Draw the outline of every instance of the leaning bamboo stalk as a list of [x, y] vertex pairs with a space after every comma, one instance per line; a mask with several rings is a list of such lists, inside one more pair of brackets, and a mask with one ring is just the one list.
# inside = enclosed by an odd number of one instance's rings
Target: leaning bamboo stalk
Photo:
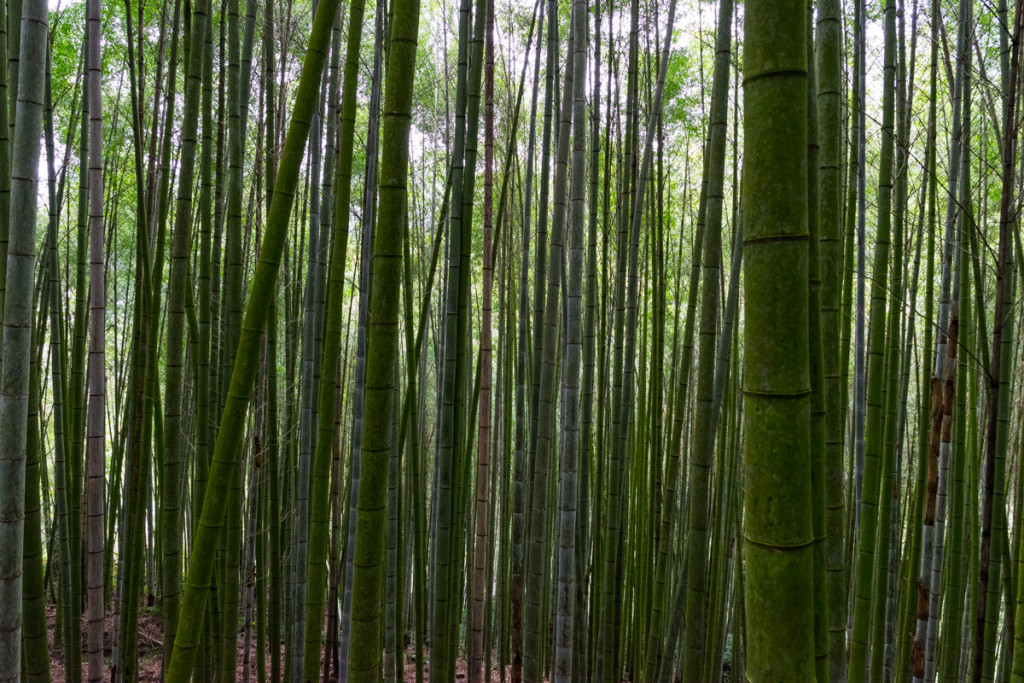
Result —
[[[322, 0], [315, 16], [306, 59], [303, 64], [292, 118], [282, 154], [274, 195], [260, 252], [260, 259], [253, 276], [249, 299], [231, 377], [230, 387], [220, 424], [233, 425], [241, 422], [248, 407], [259, 358], [259, 348], [268, 313], [266, 305], [273, 292], [287, 233], [288, 220], [298, 179], [299, 166], [306, 144], [317, 87], [326, 57], [326, 48], [338, 2], [334, 0]], [[243, 435], [241, 429], [218, 429], [208, 487], [190, 561], [176, 645], [167, 678], [171, 683], [189, 680], [199, 641], [201, 619], [212, 574], [214, 552], [226, 510], [226, 500], [219, 492], [224, 490], [236, 469]]]

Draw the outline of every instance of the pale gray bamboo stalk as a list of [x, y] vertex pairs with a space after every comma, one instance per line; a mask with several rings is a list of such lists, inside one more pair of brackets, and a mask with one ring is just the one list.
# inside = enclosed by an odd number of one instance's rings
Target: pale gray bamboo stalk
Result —
[[87, 52], [89, 131], [89, 189], [90, 269], [89, 299], [90, 319], [88, 376], [89, 396], [87, 420], [86, 485], [87, 513], [87, 657], [90, 683], [99, 683], [103, 677], [104, 583], [105, 416], [105, 271], [103, 222], [103, 202], [102, 97], [101, 13], [100, 0], [87, 0]]

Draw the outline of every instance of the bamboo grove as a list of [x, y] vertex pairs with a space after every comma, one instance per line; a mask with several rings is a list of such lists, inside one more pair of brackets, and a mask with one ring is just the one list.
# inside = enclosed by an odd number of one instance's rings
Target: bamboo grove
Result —
[[0, 443], [0, 681], [697, 681], [1024, 681], [1024, 274], [1021, 232], [1024, 0], [746, 0], [123, 0], [0, 0]]

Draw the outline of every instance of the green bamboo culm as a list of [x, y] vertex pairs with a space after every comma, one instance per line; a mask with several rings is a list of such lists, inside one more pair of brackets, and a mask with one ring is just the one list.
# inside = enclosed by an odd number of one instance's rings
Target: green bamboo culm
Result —
[[744, 394], [744, 536], [747, 681], [808, 681], [814, 679], [812, 579], [813, 575], [810, 440], [810, 388], [808, 338], [808, 244], [806, 143], [807, 95], [806, 2], [754, 0], [746, 3], [744, 73], [744, 160], [743, 204], [745, 208], [744, 338], [757, 341], [745, 345]]
[[453, 526], [457, 453], [461, 443], [462, 402], [456, 399], [465, 382], [465, 364], [460, 360], [459, 349], [465, 345], [466, 305], [460, 302], [464, 288], [460, 282], [468, 276], [461, 275], [468, 267], [470, 244], [470, 228], [463, 229], [464, 162], [468, 163], [466, 149], [468, 94], [468, 60], [471, 1], [463, 0], [460, 5], [458, 62], [455, 109], [455, 125], [451, 168], [452, 184], [447, 268], [448, 272], [444, 306], [443, 342], [444, 346], [443, 381], [439, 390], [441, 395], [437, 465], [436, 521], [434, 525], [433, 598], [430, 681], [442, 681], [453, 663], [453, 649], [450, 636], [453, 597], [449, 593], [454, 568], [450, 559], [455, 533]]
[[258, 263], [254, 273], [228, 392], [221, 419], [222, 428], [218, 430], [199, 526], [194, 539], [173, 653], [166, 681], [184, 683], [190, 679], [199, 642], [208, 589], [212, 577], [215, 553], [224, 521], [227, 499], [223, 494], [234, 475], [245, 431], [233, 427], [244, 422], [257, 372], [263, 333], [286, 239], [289, 220], [321, 74], [326, 60], [327, 48], [339, 0], [321, 0], [315, 16], [308, 48], [296, 93], [295, 104], [286, 140], [281, 154], [277, 180], [267, 221]]
[[[75, 572], [70, 558], [72, 545], [68, 528], [71, 521], [68, 509], [69, 481], [72, 477], [69, 460], [69, 421], [65, 396], [66, 356], [64, 345], [65, 336], [62, 299], [59, 288], [58, 245], [59, 214], [54, 163], [54, 130], [52, 102], [52, 80], [47, 77], [44, 128], [45, 129], [49, 193], [49, 218], [44, 249], [47, 280], [50, 329], [49, 335], [53, 405], [54, 463], [54, 499], [59, 569], [59, 607], [61, 634], [64, 643], [79, 643], [79, 646], [65, 646], [63, 661], [68, 683], [79, 683], [81, 676], [81, 629], [80, 610], [71, 606], [79, 604], [73, 599], [72, 576]], [[65, 190], [62, 182], [61, 193]]]
[[[1002, 183], [991, 361], [988, 374], [988, 422], [985, 436], [984, 485], [982, 496], [983, 523], [981, 533], [981, 559], [983, 569], [990, 551], [992, 557], [986, 571], [982, 569], [982, 575], [987, 582], [987, 595], [982, 596], [983, 583], [979, 583], [975, 648], [981, 651], [982, 666], [980, 672], [977, 667], [979, 655], [976, 651], [973, 680], [992, 681], [995, 675], [997, 630], [1003, 586], [1000, 581], [1001, 571], [1006, 571], [1012, 583], [1011, 566], [1002, 567], [1006, 528], [1006, 460], [1013, 384], [1011, 365], [1014, 345], [1015, 261], [1011, 233], [1017, 229], [1017, 207], [1013, 199], [1013, 190], [1016, 185], [1017, 107], [1017, 94], [1020, 66], [1020, 40], [1022, 4], [1017, 2], [1008, 90], [1006, 97], [1002, 165]], [[1012, 642], [1001, 646], [1000, 662], [1006, 659], [1008, 650], [1012, 653]], [[1006, 620], [1014, 619], [1011, 594], [1006, 607]]]
[[830, 681], [845, 681], [846, 648], [844, 526], [845, 505], [844, 496], [843, 432], [846, 414], [840, 372], [840, 330], [842, 255], [842, 128], [841, 113], [842, 85], [842, 43], [841, 6], [836, 0], [824, 0], [818, 3], [817, 32], [817, 87], [819, 158], [818, 187], [818, 222], [820, 238], [821, 313], [825, 398], [825, 463], [826, 591], [828, 603], [829, 659]]
[[[0, 169], [10, 169], [11, 149], [8, 102], [11, 91], [8, 85], [9, 78], [7, 69], [0, 68]], [[2, 323], [5, 307], [7, 262], [6, 255], [8, 250], [9, 224], [0, 220], [0, 257], [0, 284], [0, 323]], [[0, 3], [0, 65], [6, 63], [9, 50], [9, 42], [7, 26], [8, 21], [6, 3]], [[10, 203], [11, 175], [4, 171], [0, 176], [0, 217], [9, 215]], [[0, 368], [2, 368], [2, 356], [0, 356]]]
[[888, 514], [882, 522], [878, 496], [889, 496], [882, 482], [891, 482], [891, 453], [884, 450], [885, 400], [886, 300], [888, 293], [886, 286], [891, 237], [891, 207], [894, 140], [896, 36], [895, 0], [886, 3], [882, 136], [878, 188], [878, 213], [869, 317], [869, 370], [867, 378], [866, 413], [866, 440], [860, 520], [861, 524], [857, 549], [856, 580], [849, 676], [853, 680], [860, 681], [870, 669], [870, 642], [873, 598], [873, 570], [876, 564], [876, 543], [879, 535], [888, 533]]
[[349, 681], [379, 681], [381, 674], [381, 616], [387, 512], [388, 459], [393, 433], [390, 423], [396, 391], [395, 381], [398, 349], [398, 317], [401, 294], [403, 242], [408, 198], [407, 184], [413, 87], [419, 23], [420, 5], [418, 0], [395, 0], [392, 11], [383, 115], [378, 217], [375, 227], [366, 374], [364, 436], [356, 534]]
[[[81, 85], [81, 99], [78, 143], [78, 205], [76, 211], [75, 287], [74, 316], [66, 396], [70, 447], [68, 454], [70, 463], [69, 548], [76, 548], [79, 552], [70, 553], [72, 604], [81, 605], [83, 593], [82, 581], [85, 577], [82, 563], [83, 559], [83, 495], [84, 433], [86, 406], [85, 395], [85, 368], [87, 319], [85, 314], [89, 287], [86, 281], [88, 240], [86, 231], [88, 216], [88, 143], [89, 127], [88, 104], [88, 80], [84, 72], [85, 64], [83, 58]], [[82, 639], [82, 626], [80, 618], [72, 626], [76, 642]], [[80, 661], [78, 666], [68, 666], [69, 670], [81, 671]], [[77, 682], [73, 673], [68, 676], [69, 683]], [[82, 648], [78, 648], [78, 659], [82, 657]], [[0, 107], [0, 117], [4, 108]], [[83, 54], [87, 51], [83, 45]]]
[[4, 444], [0, 457], [0, 571], [0, 681], [18, 681], [21, 675], [22, 564], [23, 560], [26, 464], [28, 428], [30, 357], [36, 239], [37, 177], [40, 154], [48, 25], [48, 7], [42, 0], [28, 0], [22, 4], [22, 38], [19, 52], [20, 86], [16, 107], [18, 124], [12, 140], [11, 193], [7, 252], [6, 293], [3, 323], [2, 356], [4, 360], [0, 380], [0, 437]]
[[192, 11], [184, 105], [181, 155], [167, 299], [168, 320], [167, 331], [167, 364], [164, 405], [165, 447], [161, 517], [163, 528], [164, 561], [162, 569], [162, 608], [164, 612], [164, 664], [169, 663], [177, 627], [180, 594], [182, 501], [181, 470], [185, 464], [187, 434], [182, 426], [183, 404], [185, 301], [190, 256], [192, 207], [192, 191], [195, 168], [198, 125], [200, 118], [200, 90], [204, 57], [202, 47], [210, 12], [210, 2], [206, 0], [195, 5]]
[[335, 382], [340, 360], [345, 268], [350, 220], [351, 176], [356, 108], [356, 90], [358, 74], [358, 57], [361, 38], [365, 3], [361, 0], [351, 2], [340, 115], [340, 123], [330, 260], [328, 272], [326, 325], [320, 377], [317, 419], [317, 435], [312, 465], [313, 475], [307, 571], [307, 607], [306, 612], [303, 680], [316, 680], [319, 673], [321, 638], [320, 622], [323, 614], [323, 600], [327, 583], [326, 561], [327, 557], [329, 513], [328, 497], [335, 411]]
[[[557, 606], [555, 647], [554, 680], [559, 683], [569, 683], [580, 678], [585, 672], [574, 669], [574, 629], [582, 629], [582, 624], [574, 622], [576, 607], [576, 582], [583, 580], [576, 573], [576, 537], [578, 521], [582, 516], [578, 514], [577, 452], [580, 444], [580, 417], [579, 404], [580, 372], [582, 368], [582, 321], [584, 219], [585, 221], [584, 195], [586, 171], [585, 134], [585, 79], [587, 62], [586, 37], [586, 4], [581, 0], [574, 0], [572, 18], [573, 71], [571, 120], [573, 133], [572, 168], [570, 199], [572, 210], [566, 224], [569, 239], [565, 333], [566, 351], [562, 432], [563, 452], [560, 459], [557, 578]], [[556, 203], [559, 197], [558, 188], [562, 183], [562, 198], [564, 206], [565, 177], [569, 164], [567, 122], [563, 119], [558, 148], [559, 152], [556, 183]], [[562, 156], [564, 137], [566, 156]]]
[[[1004, 132], [1003, 177], [1003, 196], [1001, 204], [1000, 239], [1000, 260], [1007, 272], [1000, 276], [999, 288], [1009, 287], [1009, 302], [1014, 300], [1013, 246], [1018, 246], [1017, 264], [1024, 254], [1019, 253], [1019, 234], [1015, 245], [1007, 244], [1008, 234], [1018, 219], [1017, 208], [1012, 204], [1017, 138], [1017, 124]], [[1014, 641], [1012, 650], [1012, 680], [1016, 683], [1024, 682], [1024, 606], [1022, 602], [1024, 578], [1024, 543], [1017, 540], [1017, 600], [1015, 608]], [[1016, 121], [1016, 112], [1019, 105], [1016, 96], [1020, 67], [1020, 38], [1024, 25], [1024, 2], [1017, 0], [1013, 33], [1010, 84], [1010, 93], [1007, 99], [1007, 111], [1004, 122]], [[1011, 357], [1013, 325], [1011, 317], [1005, 333], [1007, 338], [1003, 339], [1000, 363], [1002, 391], [1009, 393], [1008, 379], [1012, 372], [1009, 368]], [[1003, 395], [1000, 402], [1000, 423], [997, 437], [1005, 450], [1008, 426], [1006, 422], [1011, 396]]]
[[702, 671], [707, 635], [707, 575], [709, 571], [708, 545], [711, 511], [706, 502], [713, 494], [710, 483], [715, 446], [717, 415], [712, 412], [718, 319], [721, 305], [718, 282], [721, 276], [722, 244], [721, 240], [724, 196], [724, 179], [731, 34], [733, 7], [731, 0], [721, 0], [719, 11], [708, 136], [709, 142], [706, 207], [702, 261], [703, 281], [699, 322], [699, 343], [691, 473], [686, 533], [686, 627], [682, 673], [685, 680], [703, 680], [710, 671]]
[[[63, 643], [76, 643], [72, 625], [80, 622], [77, 611], [71, 610], [70, 551], [67, 529], [67, 480], [71, 477], [67, 459], [67, 425], [64, 398], [65, 357], [62, 343], [65, 337], [59, 284], [60, 274], [57, 264], [57, 227], [59, 220], [59, 204], [64, 192], [63, 178], [58, 193], [54, 157], [54, 136], [51, 62], [52, 56], [48, 49], [45, 86], [44, 121], [49, 218], [42, 248], [42, 263], [37, 274], [41, 284], [36, 291], [39, 309], [33, 331], [33, 370], [30, 386], [30, 418], [26, 475], [26, 521], [25, 562], [26, 576], [23, 599], [25, 614], [24, 634], [25, 680], [50, 681], [50, 653], [47, 646], [46, 577], [43, 567], [43, 542], [41, 506], [41, 486], [47, 486], [45, 447], [40, 435], [41, 386], [45, 386], [43, 356], [47, 333], [46, 320], [50, 323], [49, 331], [54, 459], [54, 494], [52, 498], [54, 517], [46, 566], [52, 571], [54, 563], [59, 563], [59, 617], [54, 626], [63, 630]], [[80, 647], [63, 645], [66, 677], [69, 683], [77, 683], [80, 678]], [[54, 540], [57, 546], [55, 558], [53, 548]]]

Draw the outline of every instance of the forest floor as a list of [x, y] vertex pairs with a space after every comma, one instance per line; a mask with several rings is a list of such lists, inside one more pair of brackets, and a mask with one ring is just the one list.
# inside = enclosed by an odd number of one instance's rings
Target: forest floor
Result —
[[[139, 683], [160, 683], [163, 641], [162, 620], [158, 612], [141, 608], [139, 615]], [[51, 683], [65, 683], [66, 679], [62, 647], [53, 645], [57, 614], [52, 604], [47, 606], [48, 635], [50, 651], [50, 665]], [[105, 621], [104, 656], [108, 665], [113, 651], [113, 616], [108, 614]], [[410, 649], [407, 653], [404, 683], [414, 683], [416, 679], [415, 651]], [[236, 680], [243, 680], [244, 638], [238, 637]], [[468, 680], [467, 663], [464, 659], [458, 659], [456, 667], [456, 682]], [[495, 667], [491, 674], [491, 683], [501, 683], [500, 671]], [[250, 680], [256, 682], [256, 665], [254, 661], [250, 663]], [[424, 676], [429, 672], [429, 656], [424, 667]], [[506, 681], [511, 672], [506, 668]], [[106, 680], [110, 680], [108, 667]], [[266, 666], [269, 671], [269, 655]], [[83, 634], [86, 625], [83, 620]]]

